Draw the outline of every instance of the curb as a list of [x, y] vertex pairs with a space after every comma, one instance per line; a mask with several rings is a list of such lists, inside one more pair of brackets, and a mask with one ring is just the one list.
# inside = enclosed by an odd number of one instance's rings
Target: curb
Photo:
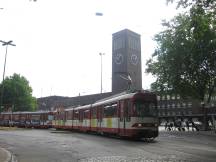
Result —
[[0, 130], [7, 131], [13, 130], [17, 130], [19, 128], [15, 127], [1, 127], [0, 125]]
[[1, 159], [0, 157], [0, 160], [4, 160], [1, 162], [12, 162], [12, 158], [13, 160], [12, 155], [8, 150], [7, 150], [3, 148], [0, 148], [0, 152], [3, 152], [1, 153], [5, 155], [5, 159]]

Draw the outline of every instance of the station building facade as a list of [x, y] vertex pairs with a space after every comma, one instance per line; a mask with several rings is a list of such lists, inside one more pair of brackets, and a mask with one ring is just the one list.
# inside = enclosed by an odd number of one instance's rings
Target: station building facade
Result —
[[174, 94], [172, 95], [159, 95], [157, 96], [158, 106], [157, 104], [158, 111], [158, 115], [160, 119], [161, 120], [172, 121], [178, 119], [194, 119], [202, 122], [204, 117], [205, 115], [207, 119], [207, 120], [211, 120], [213, 119], [211, 118], [216, 116], [216, 96], [212, 96], [211, 101], [208, 105], [206, 104], [201, 104], [200, 101], [192, 99], [183, 99], [178, 95]]

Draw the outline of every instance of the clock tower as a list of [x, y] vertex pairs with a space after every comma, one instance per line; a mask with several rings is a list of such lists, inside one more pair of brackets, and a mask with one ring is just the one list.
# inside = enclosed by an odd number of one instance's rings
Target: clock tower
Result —
[[115, 93], [119, 93], [129, 89], [129, 88], [137, 90], [141, 90], [142, 88], [142, 80], [141, 59], [141, 48], [140, 35], [127, 29], [126, 29], [124, 30], [123, 30], [113, 34], [112, 41], [112, 92]]

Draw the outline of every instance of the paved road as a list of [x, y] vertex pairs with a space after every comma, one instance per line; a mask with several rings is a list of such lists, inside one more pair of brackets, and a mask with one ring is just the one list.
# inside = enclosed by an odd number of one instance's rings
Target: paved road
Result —
[[104, 137], [102, 136], [63, 131], [43, 130], [29, 129], [17, 129], [19, 130], [7, 131], [0, 131], [0, 146], [1, 146], [11, 151], [16, 157], [19, 162], [86, 162], [99, 162], [103, 161], [122, 162], [130, 161], [137, 162], [206, 162], [216, 162], [216, 136], [203, 135], [198, 132], [166, 132], [164, 131], [160, 132], [160, 136], [153, 142], [137, 141], [123, 140], [115, 138]]

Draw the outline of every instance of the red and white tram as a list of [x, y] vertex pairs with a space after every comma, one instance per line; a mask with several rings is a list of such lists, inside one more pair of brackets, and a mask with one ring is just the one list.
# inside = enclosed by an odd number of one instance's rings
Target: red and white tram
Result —
[[13, 126], [30, 128], [34, 127], [35, 128], [48, 128], [52, 127], [53, 116], [53, 112], [49, 111], [40, 111], [36, 112], [2, 112], [0, 115], [0, 125], [3, 126]]
[[56, 111], [54, 116], [53, 127], [60, 129], [73, 129], [85, 132], [96, 132], [102, 134], [110, 134], [119, 136], [123, 137], [138, 138], [154, 138], [158, 136], [158, 125], [157, 106], [157, 102], [156, 95], [152, 93], [148, 92], [138, 92], [134, 93], [124, 93], [100, 100], [91, 105], [86, 105], [59, 111]]

